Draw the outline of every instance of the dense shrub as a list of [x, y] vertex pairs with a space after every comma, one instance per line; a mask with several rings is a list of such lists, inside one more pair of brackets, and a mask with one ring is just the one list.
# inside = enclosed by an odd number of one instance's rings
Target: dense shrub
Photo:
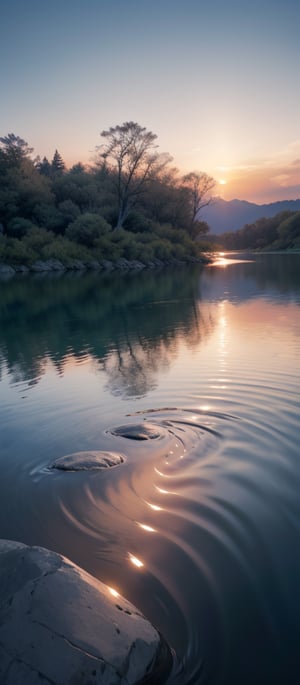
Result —
[[295, 247], [299, 244], [300, 236], [300, 212], [296, 212], [281, 222], [278, 228], [278, 246], [282, 249], [291, 248]]
[[38, 257], [37, 252], [26, 244], [25, 240], [19, 240], [21, 239], [7, 237], [1, 240], [1, 246], [2, 250], [0, 250], [1, 260], [11, 265], [24, 265], [28, 266], [34, 262]]
[[149, 231], [151, 227], [151, 221], [147, 218], [141, 212], [135, 211], [131, 211], [128, 217], [124, 223], [125, 230], [135, 233], [140, 232]]
[[44, 246], [53, 242], [55, 238], [54, 233], [43, 228], [32, 227], [28, 232], [24, 240], [24, 242], [28, 248], [33, 250], [39, 254]]
[[95, 246], [94, 250], [96, 259], [106, 259], [111, 261], [115, 261], [123, 256], [123, 248], [121, 242], [112, 240], [112, 234], [108, 236], [104, 236], [100, 238], [95, 241]]
[[34, 224], [30, 220], [20, 217], [16, 217], [8, 222], [7, 234], [13, 237], [20, 238], [24, 236], [33, 228], [35, 228]]
[[78, 259], [84, 261], [89, 261], [91, 257], [89, 251], [84, 247], [69, 240], [64, 236], [57, 236], [54, 241], [47, 244], [42, 248], [40, 256], [44, 259], [54, 258], [59, 260], [67, 266], [68, 266], [73, 259]]
[[34, 215], [38, 225], [54, 232], [59, 233], [63, 232], [65, 222], [64, 217], [62, 213], [58, 208], [53, 205], [47, 204], [40, 204], [35, 206], [34, 211]]
[[77, 204], [75, 204], [72, 200], [68, 199], [59, 203], [58, 208], [61, 215], [63, 219], [65, 229], [72, 221], [73, 223], [76, 219], [80, 214], [80, 210]]
[[96, 245], [96, 241], [102, 236], [107, 234], [111, 229], [111, 227], [103, 217], [97, 214], [85, 213], [81, 215], [73, 222], [69, 225], [66, 231], [66, 237], [71, 240], [89, 247], [92, 247]]

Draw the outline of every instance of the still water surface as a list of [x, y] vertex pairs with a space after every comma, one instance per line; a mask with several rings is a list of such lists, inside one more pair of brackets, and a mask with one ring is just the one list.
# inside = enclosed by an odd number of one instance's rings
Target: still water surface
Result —
[[[177, 655], [169, 684], [247, 685], [277, 683], [288, 685], [300, 682], [299, 653], [300, 625], [300, 424], [299, 412], [300, 348], [300, 255], [257, 255], [249, 261], [220, 262], [216, 265], [134, 274], [101, 276], [96, 274], [17, 278], [0, 282], [0, 537], [48, 547], [67, 556], [134, 602], [165, 636]], [[127, 462], [106, 472], [72, 473], [48, 471], [49, 463], [60, 456], [84, 450], [111, 450], [123, 453]], [[158, 439], [137, 442], [109, 432], [117, 426], [146, 422], [157, 427]]]

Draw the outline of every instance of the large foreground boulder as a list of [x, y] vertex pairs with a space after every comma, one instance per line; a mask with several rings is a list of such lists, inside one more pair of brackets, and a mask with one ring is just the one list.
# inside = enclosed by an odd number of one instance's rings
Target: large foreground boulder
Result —
[[171, 667], [170, 651], [155, 628], [146, 620], [134, 606], [103, 584], [62, 556], [39, 547], [30, 547], [16, 542], [0, 540], [0, 683], [7, 685], [129, 685], [146, 682], [157, 683], [164, 682]]

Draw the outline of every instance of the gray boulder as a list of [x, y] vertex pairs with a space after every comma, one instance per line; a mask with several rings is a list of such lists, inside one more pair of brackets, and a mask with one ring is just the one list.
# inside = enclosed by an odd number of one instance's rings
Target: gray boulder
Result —
[[29, 547], [17, 542], [0, 540], [0, 682], [6, 685], [134, 685], [153, 674], [153, 683], [161, 682], [162, 675], [167, 676], [172, 660], [169, 650], [156, 630], [134, 606], [103, 584], [62, 556], [39, 547]]
[[107, 260], [105, 259], [101, 261], [101, 266], [107, 271], [111, 271], [115, 268], [113, 263], [109, 260]]
[[53, 269], [47, 261], [38, 260], [32, 264], [31, 267], [31, 271], [37, 272], [50, 271]]
[[130, 262], [124, 258], [119, 258], [115, 264], [116, 268], [123, 270], [127, 270], [130, 269]]
[[134, 424], [122, 425], [109, 430], [112, 435], [118, 436], [137, 441], [152, 440], [158, 439], [162, 437], [165, 437], [166, 433], [165, 429], [155, 424], [154, 424], [145, 421], [138, 424]]
[[86, 269], [87, 267], [85, 263], [78, 259], [70, 259], [68, 264], [68, 268], [71, 269], [81, 271]]
[[88, 269], [97, 270], [101, 270], [102, 267], [101, 266], [98, 260], [92, 260], [88, 262], [87, 263], [87, 267]]
[[31, 270], [35, 272], [54, 271], [64, 271], [66, 268], [62, 263], [60, 260], [52, 258], [49, 259], [44, 261], [42, 260], [38, 260], [31, 265]]
[[50, 466], [51, 469], [57, 469], [69, 471], [94, 470], [111, 468], [125, 462], [125, 457], [117, 453], [100, 451], [81, 451], [67, 455], [66, 455], [55, 460]]
[[25, 265], [14, 265], [14, 268], [16, 272], [23, 273], [28, 273], [29, 271], [29, 267]]
[[0, 275], [8, 276], [16, 274], [15, 273], [15, 269], [7, 264], [1, 263], [0, 266]]
[[141, 270], [145, 268], [145, 264], [138, 260], [131, 260], [130, 264], [132, 269]]

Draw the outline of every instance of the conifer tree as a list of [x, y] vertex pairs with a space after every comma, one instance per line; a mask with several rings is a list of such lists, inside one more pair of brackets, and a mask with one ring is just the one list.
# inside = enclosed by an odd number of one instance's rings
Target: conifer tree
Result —
[[37, 167], [40, 173], [45, 176], [49, 177], [51, 174], [51, 165], [49, 161], [45, 155], [42, 160], [38, 162]]
[[60, 154], [56, 148], [51, 164], [51, 167], [53, 172], [63, 172], [65, 169], [65, 164]]

